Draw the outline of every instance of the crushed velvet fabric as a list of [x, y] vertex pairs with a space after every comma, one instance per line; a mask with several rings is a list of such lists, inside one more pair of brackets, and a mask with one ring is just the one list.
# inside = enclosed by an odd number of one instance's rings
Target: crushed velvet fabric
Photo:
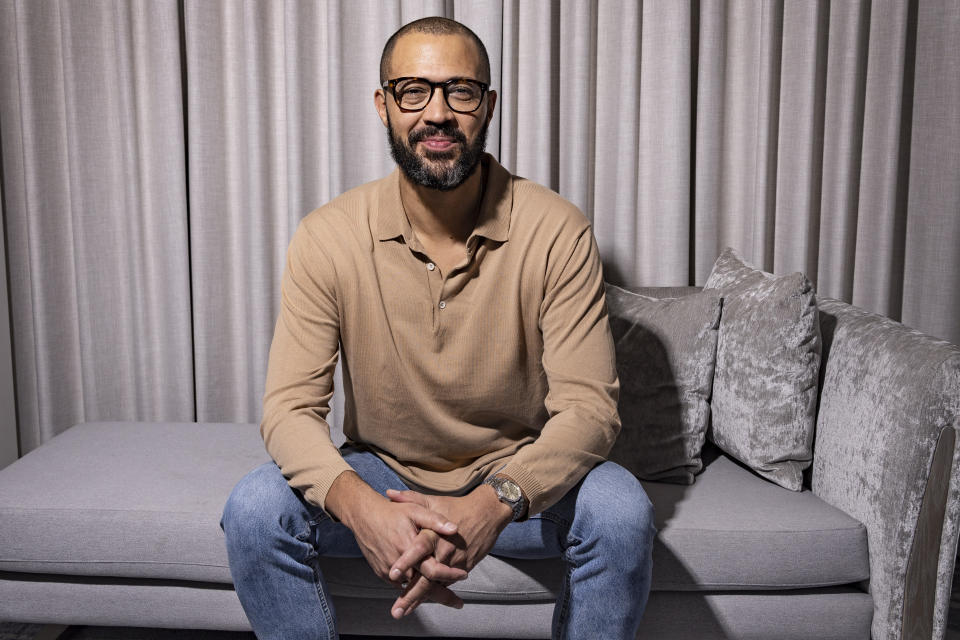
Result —
[[748, 265], [729, 247], [719, 256], [705, 285], [705, 290], [718, 289], [724, 299], [719, 335], [712, 405], [712, 425], [708, 435], [720, 448], [749, 466], [762, 476], [788, 489], [800, 491], [803, 471], [811, 463], [820, 357], [820, 338], [815, 295], [810, 281], [800, 273], [777, 277]]
[[702, 467], [700, 455], [710, 417], [709, 400], [712, 386], [720, 312], [720, 296], [715, 292], [703, 292], [681, 298], [657, 299], [633, 293], [608, 284], [606, 294], [611, 327], [616, 347], [617, 368], [621, 386], [618, 408], [622, 424], [621, 431], [609, 457], [642, 479], [691, 484]]
[[[811, 488], [821, 498], [862, 522], [867, 528], [871, 568], [870, 591], [874, 599], [873, 636], [876, 640], [900, 638], [900, 629], [912, 623], [903, 619], [904, 601], [926, 586], [905, 583], [912, 546], [925, 543], [917, 535], [920, 511], [934, 453], [943, 429], [960, 428], [960, 347], [932, 338], [901, 324], [835, 300], [824, 299], [819, 302], [824, 344], [824, 365]], [[928, 541], [930, 554], [939, 551], [933, 638], [941, 637], [957, 541], [958, 521], [958, 451], [954, 446], [947, 511], [939, 541]]]

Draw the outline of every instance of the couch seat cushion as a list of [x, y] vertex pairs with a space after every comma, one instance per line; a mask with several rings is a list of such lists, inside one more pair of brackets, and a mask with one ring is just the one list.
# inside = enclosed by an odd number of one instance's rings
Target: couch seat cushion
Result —
[[[268, 459], [255, 424], [89, 423], [73, 427], [0, 472], [0, 571], [231, 583], [219, 517], [232, 487], [246, 473]], [[644, 483], [656, 507], [660, 532], [654, 551], [654, 590], [785, 588], [849, 583], [867, 578], [866, 537], [863, 526], [806, 491], [797, 494], [768, 483], [725, 457], [711, 461], [693, 486]], [[554, 597], [563, 574], [559, 562], [489, 559], [481, 563], [455, 590], [468, 600], [542, 600]], [[321, 565], [334, 595], [358, 597], [392, 597], [396, 592], [379, 581], [361, 559], [324, 559]]]
[[662, 483], [642, 482], [656, 509], [656, 523], [659, 531], [654, 550], [654, 588], [663, 590], [780, 589], [841, 585], [865, 580], [870, 576], [866, 529], [860, 522], [821, 500], [808, 489], [798, 492], [788, 490], [766, 481], [709, 445], [702, 454], [705, 468], [690, 487]]
[[231, 583], [223, 537], [219, 524], [224, 502], [237, 481], [251, 470], [269, 459], [255, 424], [99, 422], [74, 426], [0, 471], [0, 570], [99, 576], [178, 579]]

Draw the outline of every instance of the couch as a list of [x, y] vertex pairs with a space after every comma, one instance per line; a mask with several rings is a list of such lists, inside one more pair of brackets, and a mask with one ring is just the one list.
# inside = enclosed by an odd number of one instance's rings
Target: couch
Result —
[[[856, 639], [943, 638], [954, 564], [960, 511], [957, 434], [960, 423], [960, 348], [836, 300], [820, 299], [818, 312], [822, 349], [813, 459], [801, 491], [789, 491], [764, 479], [709, 443], [703, 451], [703, 470], [692, 485], [643, 482], [655, 506], [659, 533], [655, 544], [653, 587], [640, 638], [751, 638]], [[232, 587], [219, 519], [225, 499], [238, 478], [268, 459], [255, 424], [92, 422], [73, 426], [0, 472], [0, 620], [43, 623], [241, 630], [250, 629]], [[395, 593], [357, 559], [324, 559], [321, 566], [334, 596], [342, 633], [399, 636], [547, 638], [561, 568], [557, 561], [518, 561], [487, 557], [456, 590], [467, 603], [462, 611], [427, 604], [399, 623], [388, 616]], [[677, 289], [648, 290], [648, 294], [677, 295]]]

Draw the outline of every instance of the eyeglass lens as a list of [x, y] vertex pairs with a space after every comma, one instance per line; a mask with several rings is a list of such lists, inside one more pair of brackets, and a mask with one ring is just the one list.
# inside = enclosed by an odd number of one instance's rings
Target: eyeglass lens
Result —
[[[483, 90], [480, 84], [467, 80], [463, 80], [448, 84], [437, 85], [443, 90], [447, 103], [453, 111], [468, 112], [474, 111], [479, 105], [482, 98]], [[431, 98], [433, 87], [429, 82], [418, 80], [409, 80], [398, 84], [394, 88], [394, 92], [399, 105], [402, 109], [416, 110], [423, 109]]]

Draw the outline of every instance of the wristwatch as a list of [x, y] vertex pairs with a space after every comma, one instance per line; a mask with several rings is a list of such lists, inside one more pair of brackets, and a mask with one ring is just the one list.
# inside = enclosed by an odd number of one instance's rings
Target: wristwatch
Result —
[[524, 497], [520, 488], [516, 483], [507, 478], [494, 475], [484, 480], [483, 484], [491, 485], [497, 493], [498, 499], [512, 509], [513, 513], [512, 521], [517, 521], [523, 516], [527, 509], [527, 501]]

